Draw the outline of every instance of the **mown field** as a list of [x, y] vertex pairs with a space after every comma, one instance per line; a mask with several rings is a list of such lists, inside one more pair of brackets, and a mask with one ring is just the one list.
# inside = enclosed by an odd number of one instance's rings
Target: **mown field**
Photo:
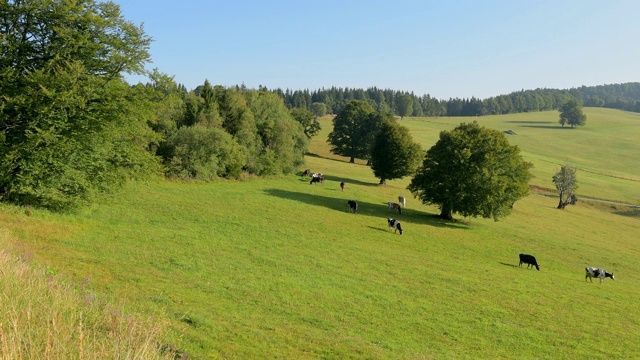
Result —
[[[38, 210], [2, 207], [0, 224], [21, 240], [15, 251], [28, 252], [35, 262], [49, 266], [48, 272], [84, 281], [99, 295], [125, 301], [128, 310], [144, 314], [156, 313], [172, 322], [166, 343], [187, 352], [190, 358], [329, 358], [414, 359], [447, 358], [634, 358], [640, 351], [640, 308], [639, 249], [640, 214], [631, 208], [580, 201], [564, 210], [556, 209], [557, 197], [535, 192], [515, 204], [513, 215], [499, 221], [470, 218], [450, 224], [433, 218], [438, 209], [420, 204], [405, 189], [409, 179], [391, 181], [380, 187], [367, 166], [329, 154], [325, 141], [331, 122], [325, 118], [322, 133], [312, 142], [306, 166], [328, 176], [325, 185], [310, 185], [307, 179], [295, 175], [267, 180], [224, 181], [208, 184], [169, 182], [134, 184], [92, 207], [73, 214], [60, 215]], [[489, 127], [517, 132], [509, 138], [535, 166], [533, 185], [552, 189], [551, 176], [566, 160], [578, 167], [579, 195], [640, 204], [640, 167], [635, 156], [639, 153], [640, 115], [587, 107], [587, 127], [575, 129], [558, 128], [557, 111], [478, 118], [406, 119], [402, 121], [427, 150], [437, 139], [439, 131], [452, 128], [464, 121], [476, 120]], [[386, 227], [387, 203], [400, 195], [407, 197], [407, 209], [400, 217], [406, 234], [391, 234]], [[615, 281], [584, 283], [585, 266], [603, 267], [617, 276]], [[542, 267], [540, 271], [518, 268], [518, 253], [533, 253]], [[359, 215], [348, 214], [345, 203], [350, 198], [360, 202]], [[339, 190], [339, 181], [348, 183], [344, 192]]]

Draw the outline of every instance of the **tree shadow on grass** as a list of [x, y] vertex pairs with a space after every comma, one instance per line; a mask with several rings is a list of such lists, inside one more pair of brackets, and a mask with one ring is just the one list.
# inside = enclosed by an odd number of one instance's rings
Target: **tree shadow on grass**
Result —
[[[352, 199], [358, 202], [358, 213], [352, 215], [357, 216], [370, 216], [385, 219], [391, 217], [405, 223], [420, 224], [438, 227], [468, 229], [469, 226], [460, 221], [446, 221], [432, 214], [417, 210], [405, 210], [402, 215], [395, 213], [388, 212], [388, 208], [387, 203], [375, 203], [359, 201], [358, 199]], [[345, 213], [349, 213], [349, 209], [346, 198], [326, 196], [279, 189], [266, 189], [265, 192], [268, 195], [299, 202], [303, 204], [323, 207]]]
[[505, 123], [522, 124], [546, 124], [555, 123], [552, 121], [538, 121], [520, 120], [513, 120], [511, 121], [505, 121]]
[[323, 174], [325, 178], [325, 183], [311, 184], [311, 177], [307, 177], [302, 176], [297, 180], [300, 182], [305, 182], [310, 185], [317, 186], [327, 186], [327, 190], [336, 190], [334, 184], [338, 184], [343, 181], [344, 181], [346, 185], [356, 185], [367, 186], [371, 187], [378, 186], [378, 184], [374, 182], [366, 182], [349, 178], [343, 177], [334, 176]]
[[360, 163], [352, 163], [350, 162], [348, 157], [343, 157], [342, 159], [338, 159], [330, 157], [324, 156], [314, 153], [307, 152], [306, 154], [305, 152], [305, 156], [318, 158], [327, 160], [356, 165], [363, 166], [368, 166], [368, 165]]
[[529, 128], [549, 129], [558, 130], [569, 130], [574, 129], [576, 128], [568, 127], [563, 127], [559, 125], [555, 126], [543, 125], [522, 125], [518, 127]]
[[346, 185], [353, 184], [365, 186], [378, 186], [378, 182], [366, 182], [349, 178], [343, 177], [333, 176], [329, 175], [325, 175], [325, 179], [331, 181], [339, 182], [344, 181]]

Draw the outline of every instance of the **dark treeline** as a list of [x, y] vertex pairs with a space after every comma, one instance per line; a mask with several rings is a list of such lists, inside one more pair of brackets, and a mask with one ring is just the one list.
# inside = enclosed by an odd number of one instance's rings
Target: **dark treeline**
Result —
[[260, 91], [271, 91], [279, 95], [289, 108], [303, 108], [322, 116], [323, 112], [336, 114], [340, 113], [349, 100], [363, 100], [368, 102], [378, 111], [384, 112], [390, 111], [399, 116], [473, 116], [556, 110], [571, 98], [577, 99], [585, 106], [610, 108], [636, 112], [640, 112], [640, 83], [617, 84], [574, 88], [568, 90], [548, 89], [523, 90], [484, 99], [474, 98], [451, 98], [447, 100], [440, 100], [432, 97], [428, 94], [420, 96], [410, 92], [373, 87], [366, 89], [332, 87], [328, 89], [323, 88], [314, 91], [281, 89], [270, 90], [260, 85]]

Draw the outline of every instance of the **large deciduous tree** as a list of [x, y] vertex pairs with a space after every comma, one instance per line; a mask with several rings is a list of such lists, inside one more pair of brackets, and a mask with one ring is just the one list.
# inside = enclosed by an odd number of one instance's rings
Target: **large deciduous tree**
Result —
[[158, 171], [156, 158], [147, 151], [150, 143], [159, 141], [147, 125], [154, 115], [144, 90], [138, 87], [131, 87], [122, 80], [123, 73], [142, 73], [144, 66], [149, 60], [148, 48], [151, 40], [140, 28], [121, 17], [119, 6], [112, 2], [37, 0], [9, 1], [0, 2], [0, 87], [2, 91], [0, 109], [0, 191], [3, 197], [14, 202], [58, 208], [72, 206], [135, 175], [141, 176]]
[[390, 120], [385, 120], [381, 125], [379, 130], [376, 134], [371, 149], [371, 167], [375, 176], [380, 179], [380, 184], [385, 184], [387, 180], [400, 179], [406, 176], [411, 175], [416, 171], [424, 154], [420, 145], [413, 141], [408, 129]]
[[573, 98], [563, 104], [559, 110], [560, 114], [559, 123], [564, 127], [565, 124], [570, 125], [572, 128], [576, 126], [585, 126], [587, 118], [585, 114], [583, 113], [581, 104], [575, 99]]
[[369, 155], [369, 149], [371, 142], [366, 140], [372, 140], [374, 134], [378, 123], [375, 116], [375, 111], [371, 105], [366, 101], [354, 100], [347, 103], [344, 108], [333, 120], [333, 130], [329, 135], [327, 140], [331, 145], [331, 152], [337, 155], [349, 157], [351, 163], [355, 163], [355, 158], [363, 159], [367, 159]]
[[559, 203], [557, 207], [559, 209], [563, 209], [568, 203], [575, 204], [575, 196], [574, 192], [577, 188], [576, 176], [577, 170], [576, 168], [569, 165], [570, 164], [565, 164], [553, 175], [552, 180], [559, 194]]
[[496, 220], [509, 214], [514, 202], [528, 194], [528, 182], [531, 177], [530, 170], [532, 164], [524, 161], [517, 146], [510, 145], [504, 134], [498, 131], [482, 127], [477, 122], [461, 124], [451, 131], [442, 131], [436, 144], [427, 151], [423, 163], [407, 188], [424, 203], [438, 205], [441, 211], [439, 216], [452, 221], [454, 212], [466, 216], [480, 216]]

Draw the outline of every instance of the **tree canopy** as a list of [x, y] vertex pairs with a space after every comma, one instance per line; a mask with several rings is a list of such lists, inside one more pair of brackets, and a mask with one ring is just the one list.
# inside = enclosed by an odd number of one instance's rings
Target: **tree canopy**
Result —
[[0, 191], [4, 198], [19, 203], [61, 208], [77, 204], [132, 177], [157, 173], [159, 169], [156, 159], [146, 149], [159, 138], [147, 125], [154, 115], [144, 89], [129, 87], [122, 79], [122, 73], [140, 73], [149, 59], [148, 48], [151, 40], [142, 30], [122, 17], [118, 6], [111, 2], [99, 3], [90, 0], [78, 2], [44, 1], [6, 1], [0, 4], [0, 34], [0, 87], [2, 91], [2, 104], [0, 108]]
[[385, 184], [387, 180], [400, 179], [406, 176], [411, 175], [416, 171], [424, 154], [420, 145], [413, 141], [408, 129], [390, 119], [385, 119], [381, 124], [379, 131], [376, 134], [371, 149], [371, 167], [375, 176], [380, 179], [380, 184]]
[[576, 99], [570, 99], [562, 105], [559, 111], [560, 113], [559, 123], [564, 127], [565, 123], [572, 127], [579, 126], [584, 126], [586, 123], [586, 115], [582, 112], [582, 107]]
[[363, 159], [367, 159], [369, 155], [369, 147], [372, 139], [376, 132], [379, 119], [375, 115], [375, 111], [368, 102], [364, 101], [355, 100], [348, 103], [343, 110], [333, 120], [333, 130], [329, 135], [327, 140], [331, 145], [331, 152], [338, 155], [349, 157], [351, 163], [355, 162], [355, 158]]
[[296, 108], [291, 110], [291, 113], [294, 119], [302, 125], [304, 132], [308, 139], [310, 139], [314, 136], [321, 130], [321, 126], [316, 117], [310, 110]]
[[406, 116], [411, 116], [413, 112], [413, 98], [408, 94], [403, 94], [398, 97], [398, 104], [397, 108], [398, 114], [401, 118], [402, 119]]
[[514, 202], [528, 194], [528, 182], [531, 177], [529, 170], [533, 164], [524, 161], [517, 146], [510, 145], [504, 134], [499, 131], [482, 127], [477, 122], [461, 124], [451, 131], [442, 131], [436, 144], [427, 151], [422, 164], [407, 188], [424, 203], [438, 205], [441, 211], [440, 217], [451, 220], [454, 212], [466, 216], [479, 216], [497, 219], [509, 214]]

